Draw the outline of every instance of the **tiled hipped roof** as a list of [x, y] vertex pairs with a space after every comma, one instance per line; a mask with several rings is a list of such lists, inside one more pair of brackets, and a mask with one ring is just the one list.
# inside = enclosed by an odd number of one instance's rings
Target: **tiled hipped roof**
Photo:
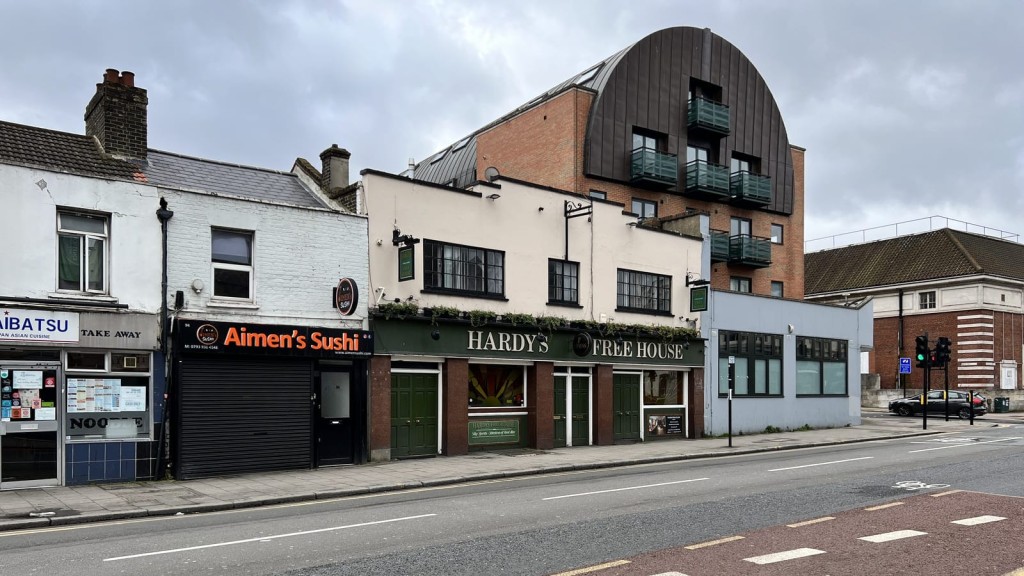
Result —
[[211, 193], [304, 207], [325, 207], [324, 203], [303, 185], [295, 174], [178, 155], [149, 149], [146, 160], [135, 163], [103, 155], [95, 138], [0, 121], [0, 162], [89, 177], [140, 182], [167, 188]]
[[805, 254], [805, 293], [809, 295], [842, 292], [848, 290], [904, 284], [982, 274], [1024, 281], [1024, 245], [997, 238], [944, 228], [940, 230]]

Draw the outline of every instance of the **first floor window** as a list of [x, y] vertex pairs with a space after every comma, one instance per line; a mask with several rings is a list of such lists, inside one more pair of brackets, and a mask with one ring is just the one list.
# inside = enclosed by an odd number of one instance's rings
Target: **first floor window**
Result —
[[589, 193], [589, 197], [601, 200], [607, 200], [607, 193], [603, 191], [591, 190]]
[[798, 337], [796, 357], [797, 363], [797, 395], [847, 395], [847, 340], [804, 337]]
[[782, 224], [771, 224], [770, 229], [770, 242], [774, 244], [783, 244], [784, 229]]
[[424, 240], [424, 289], [428, 291], [454, 292], [471, 295], [498, 297], [504, 296], [504, 252], [441, 242], [432, 240]]
[[526, 388], [525, 367], [514, 365], [470, 364], [469, 369], [468, 404], [470, 408], [522, 407], [526, 405]]
[[638, 215], [637, 216], [641, 219], [657, 217], [657, 204], [653, 201], [636, 198], [633, 198], [631, 202], [631, 212]]
[[253, 232], [214, 228], [211, 231], [211, 258], [213, 269], [213, 296], [219, 298], [246, 300], [252, 300], [253, 252]]
[[928, 291], [926, 292], [921, 292], [919, 298], [920, 296], [920, 309], [932, 309], [936, 308], [936, 291]]
[[730, 277], [730, 290], [737, 292], [751, 293], [751, 279], [744, 277]]
[[620, 269], [617, 274], [617, 310], [662, 314], [671, 314], [671, 276]]
[[106, 216], [60, 211], [58, 215], [58, 289], [99, 294], [106, 293], [108, 225], [109, 221]]
[[578, 304], [579, 298], [579, 263], [570, 261], [553, 259], [549, 259], [549, 274], [548, 299], [549, 303], [568, 304]]
[[727, 331], [719, 331], [719, 395], [727, 395], [729, 390], [729, 357], [734, 359], [734, 396], [782, 396], [782, 371], [783, 335]]
[[781, 298], [784, 296], [784, 287], [783, 282], [777, 281], [772, 281], [770, 289], [771, 289], [771, 296]]

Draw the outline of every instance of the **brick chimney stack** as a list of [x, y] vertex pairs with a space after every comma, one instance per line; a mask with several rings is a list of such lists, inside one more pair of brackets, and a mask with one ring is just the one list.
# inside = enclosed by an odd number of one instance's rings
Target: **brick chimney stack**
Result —
[[118, 157], [133, 159], [146, 159], [148, 146], [147, 133], [147, 111], [148, 99], [146, 90], [134, 86], [134, 73], [128, 71], [120, 72], [115, 69], [107, 69], [85, 111], [86, 135], [97, 137], [105, 153]]
[[328, 193], [347, 187], [349, 184], [349, 162], [351, 154], [346, 149], [340, 148], [336, 144], [332, 144], [331, 147], [323, 151], [320, 155], [322, 161], [321, 180], [320, 185], [323, 190]]

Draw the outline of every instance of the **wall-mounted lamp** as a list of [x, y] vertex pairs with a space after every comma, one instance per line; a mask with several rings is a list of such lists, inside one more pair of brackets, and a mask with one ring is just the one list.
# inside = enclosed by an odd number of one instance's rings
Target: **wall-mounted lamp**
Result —
[[538, 207], [538, 212], [544, 211], [544, 207], [543, 206], [539, 206], [541, 207]]
[[402, 243], [406, 246], [411, 246], [415, 244], [420, 243], [420, 239], [416, 238], [409, 234], [401, 235], [401, 231], [397, 227], [393, 229], [392, 245], [397, 246]]
[[191, 285], [191, 289], [197, 294], [201, 293], [204, 287], [204, 283], [198, 278], [192, 281]]
[[537, 337], [536, 338], [539, 343], [543, 343], [547, 342], [548, 338], [547, 336], [542, 333], [538, 333]]
[[688, 272], [685, 277], [685, 286], [704, 286], [710, 284], [710, 280], [703, 279], [699, 279], [699, 278], [695, 280], [691, 279], [691, 273]]
[[795, 326], [792, 324], [788, 324], [787, 326], [787, 330], [789, 334], [793, 334], [795, 330]]
[[440, 331], [436, 329], [432, 331], [430, 335], [431, 339], [435, 340], [436, 341], [440, 339], [441, 337]]
[[493, 194], [488, 195], [487, 198], [493, 201], [501, 197], [500, 194], [496, 193], [491, 193]]

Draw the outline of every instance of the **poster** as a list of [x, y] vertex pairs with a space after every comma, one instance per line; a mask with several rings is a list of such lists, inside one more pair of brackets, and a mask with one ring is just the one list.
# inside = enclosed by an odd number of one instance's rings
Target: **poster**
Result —
[[142, 386], [124, 386], [120, 388], [120, 410], [127, 412], [142, 412], [146, 410], [146, 387]]
[[43, 371], [31, 371], [13, 370], [13, 384], [14, 388], [29, 389], [43, 389]]
[[35, 420], [39, 421], [46, 420], [56, 420], [56, 408], [36, 408]]

